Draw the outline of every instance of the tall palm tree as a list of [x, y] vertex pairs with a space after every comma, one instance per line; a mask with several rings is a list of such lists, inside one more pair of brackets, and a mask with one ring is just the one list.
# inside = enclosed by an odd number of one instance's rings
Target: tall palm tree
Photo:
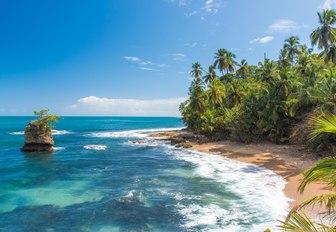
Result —
[[237, 57], [232, 53], [224, 49], [219, 49], [215, 54], [215, 59], [214, 66], [218, 68], [223, 75], [225, 69], [227, 73], [235, 71], [234, 70], [236, 63], [234, 59]]
[[236, 74], [240, 77], [243, 78], [247, 77], [250, 73], [249, 65], [248, 64], [246, 60], [244, 59], [243, 59], [240, 64], [238, 64], [239, 67], [237, 71], [236, 70]]
[[325, 54], [328, 54], [329, 49], [330, 45], [334, 44], [336, 40], [336, 28], [332, 27], [336, 22], [336, 11], [331, 9], [326, 9], [328, 10], [323, 10], [322, 12], [318, 12], [318, 16], [320, 25], [317, 29], [312, 32], [310, 36], [312, 45], [315, 46], [316, 44], [319, 49], [324, 49]]
[[201, 67], [200, 63], [196, 62], [192, 64], [192, 69], [191, 73], [192, 77], [196, 78], [200, 78], [201, 77], [203, 72]]
[[287, 55], [289, 59], [293, 68], [294, 62], [295, 57], [299, 54], [300, 51], [299, 46], [300, 48], [299, 38], [295, 36], [291, 36], [285, 40], [284, 49], [287, 51]]
[[215, 67], [214, 65], [210, 65], [208, 69], [208, 70], [207, 74], [203, 77], [205, 83], [209, 83], [213, 81], [214, 78], [215, 80], [216, 76]]

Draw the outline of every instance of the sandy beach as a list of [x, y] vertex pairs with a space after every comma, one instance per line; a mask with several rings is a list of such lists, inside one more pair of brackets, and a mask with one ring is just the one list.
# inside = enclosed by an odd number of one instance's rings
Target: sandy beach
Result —
[[[179, 138], [183, 138], [186, 142], [189, 148], [193, 150], [213, 154], [220, 155], [227, 158], [241, 161], [247, 163], [257, 165], [271, 170], [275, 173], [282, 176], [287, 182], [284, 191], [287, 197], [294, 200], [290, 202], [290, 207], [308, 198], [321, 194], [330, 192], [326, 186], [322, 184], [311, 184], [307, 186], [305, 191], [301, 195], [297, 190], [303, 177], [302, 172], [312, 166], [317, 160], [314, 155], [306, 151], [303, 147], [292, 145], [280, 145], [271, 143], [253, 144], [247, 144], [229, 141], [209, 142], [202, 141], [202, 137], [193, 137], [190, 132], [180, 131], [176, 131], [174, 132], [154, 134], [153, 137], [168, 140]], [[312, 213], [312, 209], [307, 209], [305, 210]]]

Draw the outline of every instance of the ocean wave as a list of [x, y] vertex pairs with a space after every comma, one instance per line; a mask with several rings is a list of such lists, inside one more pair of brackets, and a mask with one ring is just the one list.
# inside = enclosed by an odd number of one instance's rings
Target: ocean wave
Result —
[[[138, 146], [160, 146], [169, 155], [174, 159], [186, 161], [192, 165], [193, 175], [199, 176], [216, 182], [239, 198], [239, 199], [228, 202], [228, 208], [229, 212], [221, 206], [212, 203], [218, 201], [222, 196], [212, 196], [206, 194], [196, 201], [199, 203], [187, 204], [182, 200], [191, 199], [195, 196], [185, 196], [182, 194], [175, 194], [174, 198], [179, 201], [178, 208], [180, 213], [185, 218], [184, 227], [192, 229], [197, 229], [203, 226], [222, 230], [227, 231], [262, 231], [266, 228], [276, 228], [277, 220], [283, 218], [287, 213], [291, 199], [287, 198], [283, 192], [286, 182], [282, 177], [265, 168], [226, 158], [222, 156], [204, 153], [175, 147], [166, 142], [162, 141], [148, 139], [148, 143], [132, 143]], [[246, 228], [241, 225], [243, 220], [253, 226]], [[198, 204], [204, 200], [208, 202], [203, 204]]]
[[[52, 130], [52, 135], [63, 135], [72, 133], [71, 131], [63, 130]], [[20, 131], [18, 132], [11, 132], [8, 134], [15, 135], [23, 135], [24, 133], [24, 131]]]
[[90, 150], [104, 150], [108, 147], [105, 145], [86, 145], [82, 147], [85, 149]]
[[54, 149], [53, 147], [54, 151], [64, 150], [66, 148], [62, 147], [54, 147]]
[[71, 131], [63, 130], [52, 130], [52, 134], [55, 135], [60, 135], [71, 134], [72, 132]]
[[[283, 192], [286, 182], [282, 177], [265, 168], [225, 158], [221, 156], [208, 154], [184, 149], [171, 148], [166, 151], [176, 159], [187, 161], [193, 165], [195, 174], [204, 178], [210, 179], [217, 182], [236, 195], [240, 198], [237, 202], [232, 201], [231, 210], [229, 215], [221, 207], [214, 205], [208, 205], [204, 206], [196, 205], [180, 205], [180, 213], [186, 217], [186, 221], [185, 226], [189, 228], [202, 225], [205, 223], [218, 223], [225, 226], [226, 229], [237, 224], [237, 220], [252, 221], [263, 219], [266, 221], [259, 223], [254, 223], [254, 227], [249, 231], [257, 231], [262, 228], [275, 228], [278, 219], [284, 217], [289, 208], [289, 200]], [[242, 230], [237, 228], [233, 231]]]
[[15, 135], [23, 135], [24, 133], [24, 131], [19, 131], [21, 132], [11, 132], [8, 134]]
[[87, 135], [88, 137], [107, 138], [144, 138], [148, 137], [149, 134], [158, 132], [171, 131], [180, 130], [184, 128], [161, 128], [159, 129], [152, 129], [132, 130], [121, 131], [105, 132], [99, 132], [91, 133]]

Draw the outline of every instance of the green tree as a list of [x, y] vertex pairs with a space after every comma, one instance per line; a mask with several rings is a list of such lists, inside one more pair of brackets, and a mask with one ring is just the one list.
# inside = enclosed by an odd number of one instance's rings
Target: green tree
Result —
[[196, 78], [200, 78], [202, 75], [203, 71], [201, 67], [200, 63], [196, 62], [192, 64], [192, 72], [191, 70], [192, 77]]
[[[336, 22], [336, 14], [335, 10], [328, 9], [326, 10], [321, 11], [323, 12], [318, 12], [318, 16], [320, 25], [317, 29], [312, 32], [310, 36], [311, 40], [313, 46], [318, 45], [316, 46], [320, 49], [324, 49], [324, 54], [328, 54], [330, 46], [335, 44], [336, 38], [336, 30], [333, 26]], [[327, 59], [326, 62], [327, 64]]]
[[299, 55], [300, 49], [299, 49], [300, 47], [299, 38], [295, 36], [291, 36], [285, 40], [284, 48], [287, 52], [288, 59], [290, 60], [293, 69], [294, 65], [294, 62], [295, 58]]
[[241, 78], [246, 78], [250, 73], [250, 69], [248, 64], [246, 60], [244, 58], [238, 65], [238, 67], [239, 67], [236, 72], [237, 75]]
[[[300, 212], [304, 207], [317, 205], [321, 208], [327, 210], [327, 214], [332, 217], [333, 222], [336, 218], [336, 192], [331, 192], [333, 193], [319, 195], [303, 201], [292, 208], [286, 219], [280, 227], [286, 231], [323, 231], [321, 232], [330, 231], [335, 231], [336, 229], [335, 225], [326, 225], [319, 222], [314, 222], [302, 212]], [[315, 182], [324, 183], [334, 191], [336, 188], [336, 157], [328, 157], [319, 161], [304, 173], [304, 177], [298, 189], [302, 194], [304, 192], [307, 185]], [[323, 114], [320, 116], [315, 116], [310, 119], [311, 127], [311, 138], [314, 138], [324, 133], [336, 133], [336, 116], [332, 114]]]
[[215, 54], [215, 59], [214, 66], [217, 67], [222, 74], [224, 73], [224, 71], [225, 69], [227, 73], [232, 72], [234, 71], [235, 65], [236, 63], [234, 59], [237, 57], [232, 53], [224, 49], [219, 49]]
[[49, 109], [42, 109], [42, 110], [34, 112], [34, 115], [38, 116], [37, 123], [41, 129], [42, 129], [46, 132], [51, 132], [51, 130], [55, 127], [49, 123], [57, 122], [59, 121], [60, 116], [52, 115], [54, 114], [49, 114]]
[[214, 65], [210, 65], [208, 69], [208, 70], [207, 74], [202, 78], [204, 78], [204, 82], [208, 84], [209, 83], [213, 81], [216, 77], [215, 67]]
[[222, 103], [225, 97], [225, 87], [223, 83], [218, 79], [213, 79], [209, 84], [208, 96], [209, 100], [214, 106], [219, 104]]

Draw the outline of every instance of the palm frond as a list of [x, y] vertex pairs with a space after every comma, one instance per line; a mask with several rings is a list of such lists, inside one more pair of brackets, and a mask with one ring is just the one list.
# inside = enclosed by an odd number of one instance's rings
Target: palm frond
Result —
[[329, 113], [325, 113], [327, 114], [323, 114], [320, 116], [315, 116], [310, 119], [310, 126], [309, 126], [311, 131], [310, 135], [312, 140], [316, 139], [320, 134], [325, 133], [336, 133], [336, 115], [331, 114]]
[[293, 232], [335, 232], [335, 230], [329, 226], [323, 224], [319, 224], [314, 222], [303, 212], [299, 213], [294, 213], [285, 221], [281, 221], [282, 225], [278, 226], [284, 231]]
[[336, 194], [334, 193], [330, 193], [332, 194], [324, 194], [313, 197], [302, 202], [293, 207], [289, 213], [286, 220], [288, 220], [291, 216], [304, 208], [308, 206], [315, 207], [316, 205], [321, 208], [324, 209], [328, 210], [329, 215], [333, 212], [335, 212], [336, 206]]
[[300, 194], [304, 191], [304, 190], [307, 184], [314, 182], [323, 182], [334, 189], [336, 186], [336, 157], [328, 157], [323, 159], [322, 159], [304, 173], [304, 178], [301, 183], [299, 187]]

